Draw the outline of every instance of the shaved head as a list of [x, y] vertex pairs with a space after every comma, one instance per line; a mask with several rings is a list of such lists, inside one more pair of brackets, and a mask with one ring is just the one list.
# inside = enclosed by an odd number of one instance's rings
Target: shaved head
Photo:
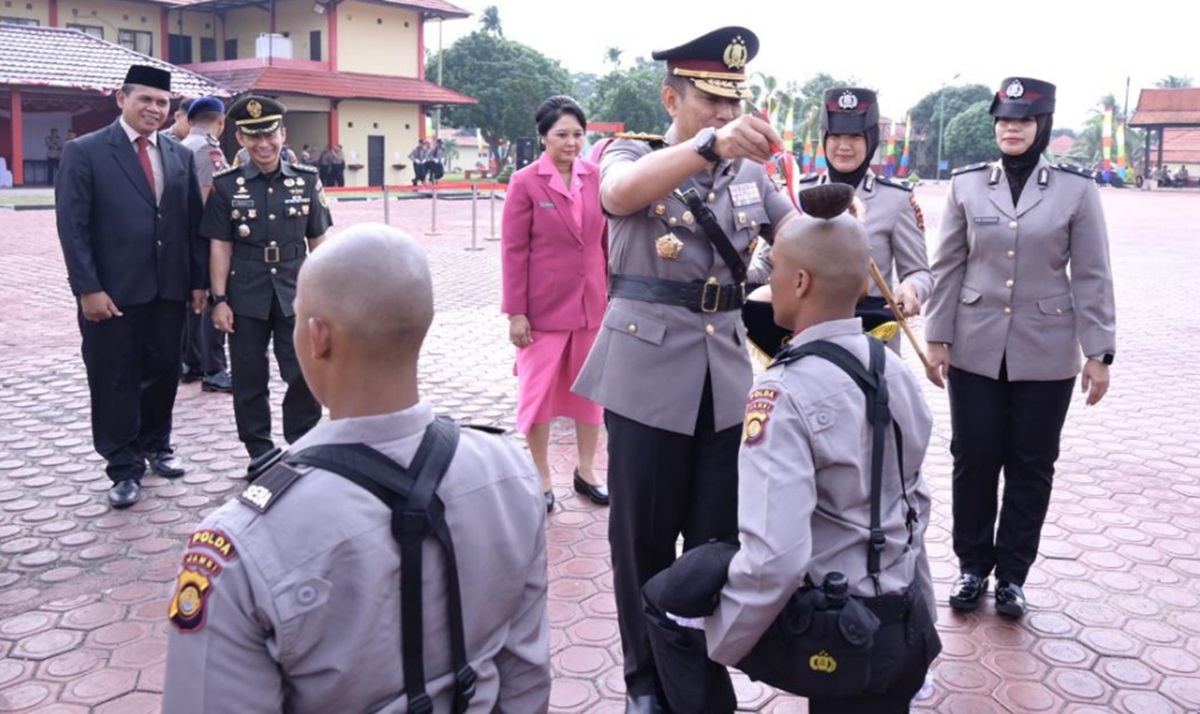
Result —
[[308, 258], [300, 272], [296, 305], [298, 318], [319, 320], [327, 327], [336, 348], [352, 352], [364, 361], [394, 364], [396, 360], [414, 361], [433, 319], [433, 300], [430, 271], [424, 251], [418, 243], [394, 228], [379, 224], [359, 224], [328, 240]]
[[794, 331], [814, 322], [852, 316], [868, 285], [870, 257], [867, 232], [862, 222], [848, 213], [843, 212], [830, 218], [818, 218], [806, 214], [784, 224], [776, 236], [771, 251], [773, 269], [770, 282], [776, 324]]

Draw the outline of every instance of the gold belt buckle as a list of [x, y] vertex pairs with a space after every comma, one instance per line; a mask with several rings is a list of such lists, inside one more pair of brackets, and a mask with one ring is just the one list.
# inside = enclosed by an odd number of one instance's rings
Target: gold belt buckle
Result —
[[[701, 304], [701, 312], [706, 313], [717, 313], [720, 303], [721, 286], [715, 277], [710, 277], [704, 284], [702, 289]], [[713, 289], [711, 293], [712, 296], [710, 308], [710, 287]]]
[[280, 247], [276, 245], [270, 245], [264, 248], [264, 261], [267, 263], [278, 263], [281, 259]]

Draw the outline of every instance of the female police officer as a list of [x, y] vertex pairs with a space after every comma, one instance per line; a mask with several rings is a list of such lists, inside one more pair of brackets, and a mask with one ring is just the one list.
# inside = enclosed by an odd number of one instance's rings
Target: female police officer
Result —
[[[949, 598], [952, 608], [973, 611], [993, 569], [997, 577], [996, 611], [1019, 618], [1027, 608], [1022, 586], [1034, 560], [1049, 500], [1061, 433], [1083, 352], [1082, 384], [1089, 405], [1097, 403], [1107, 391], [1115, 344], [1115, 311], [1106, 229], [1097, 188], [1089, 175], [1074, 168], [1049, 165], [1042, 155], [1050, 139], [1056, 87], [1033, 78], [1006, 78], [990, 105], [1001, 161], [960, 168], [953, 176], [942, 223], [942, 238], [933, 263], [934, 284], [926, 327], [931, 381], [940, 386], [948, 379], [952, 424], [954, 547], [962, 573]], [[997, 486], [1002, 468], [1006, 477], [997, 530]]]

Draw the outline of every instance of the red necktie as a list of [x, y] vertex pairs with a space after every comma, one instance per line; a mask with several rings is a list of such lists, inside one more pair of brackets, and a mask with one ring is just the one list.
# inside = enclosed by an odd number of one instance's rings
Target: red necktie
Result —
[[144, 172], [152, 195], [157, 201], [157, 194], [153, 170], [147, 147], [149, 142], [146, 137], [140, 136], [135, 139], [138, 146], [138, 155], [139, 161]]

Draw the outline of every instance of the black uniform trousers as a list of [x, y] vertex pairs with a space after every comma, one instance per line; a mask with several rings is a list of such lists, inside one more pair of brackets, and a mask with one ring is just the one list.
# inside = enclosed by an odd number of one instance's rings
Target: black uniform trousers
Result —
[[[634, 696], [656, 694], [663, 697], [647, 632], [641, 588], [654, 575], [672, 564], [676, 557], [676, 542], [682, 533], [685, 551], [714, 539], [737, 543], [737, 462], [741, 426], [715, 431], [711, 379], [707, 375], [693, 436], [653, 428], [605, 409], [609, 459], [608, 484], [611, 501], [609, 512], [609, 539], [627, 693]], [[725, 667], [714, 666], [694, 675], [704, 677], [711, 692], [732, 687]]]
[[87, 321], [80, 310], [78, 317], [82, 338], [82, 354], [86, 369], [90, 393], [92, 430], [95, 449], [107, 462], [106, 472], [114, 482], [142, 478], [146, 465], [145, 456], [170, 449], [172, 418], [180, 372], [179, 349], [184, 320], [184, 302], [156, 300], [145, 304], [120, 306], [123, 316], [99, 322]]
[[[1052, 381], [1009, 381], [1003, 361], [998, 380], [950, 367], [949, 392], [952, 426], [951, 452], [953, 457], [952, 499], [954, 549], [963, 572], [985, 577], [994, 570], [998, 580], [1023, 585], [1037, 554], [1040, 535], [1050, 500], [1055, 463], [1058, 457], [1061, 433], [1070, 403], [1075, 378]], [[1004, 472], [1003, 497], [996, 528], [1000, 471]]]
[[189, 305], [186, 309], [186, 325], [183, 336], [181, 361], [188, 370], [210, 376], [227, 369], [227, 361], [225, 351], [225, 334], [214, 326], [211, 314], [211, 308], [207, 308], [198, 316]]
[[274, 448], [271, 432], [268, 347], [272, 342], [281, 377], [288, 386], [282, 403], [283, 431], [287, 443], [293, 443], [318, 423], [322, 414], [321, 406], [309, 389], [300, 370], [293, 342], [294, 317], [285, 315], [277, 295], [273, 295], [270, 317], [265, 320], [235, 315], [233, 332], [230, 336], [230, 349], [234, 410], [239, 437], [252, 459]]

